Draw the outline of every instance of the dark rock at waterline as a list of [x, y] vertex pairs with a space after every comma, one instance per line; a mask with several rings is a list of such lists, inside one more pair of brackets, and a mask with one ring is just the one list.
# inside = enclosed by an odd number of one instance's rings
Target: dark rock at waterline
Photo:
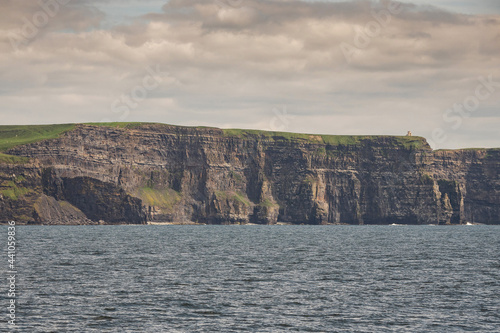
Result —
[[243, 223], [274, 224], [280, 221], [313, 224], [347, 223], [352, 224], [456, 224], [471, 223], [500, 224], [500, 151], [496, 149], [433, 151], [423, 138], [380, 136], [343, 137], [205, 128], [191, 128], [157, 124], [143, 124], [128, 128], [86, 125], [77, 125], [57, 138], [15, 147], [6, 152], [11, 155], [29, 157], [30, 161], [17, 164], [0, 163], [0, 221], [15, 220], [19, 223], [54, 224], [128, 223], [142, 224], [151, 221], [191, 221], [214, 224], [239, 224]]

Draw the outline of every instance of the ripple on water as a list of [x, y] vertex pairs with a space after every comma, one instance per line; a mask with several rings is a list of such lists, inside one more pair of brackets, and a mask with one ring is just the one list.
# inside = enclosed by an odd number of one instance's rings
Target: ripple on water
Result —
[[51, 227], [21, 226], [17, 229], [21, 243], [18, 254], [19, 289], [18, 312], [20, 320], [18, 332], [208, 332], [216, 331], [231, 332], [249, 331], [270, 332], [288, 331], [307, 332], [337, 332], [500, 331], [499, 299], [500, 265], [496, 257], [500, 243], [500, 227], [488, 226], [461, 228], [434, 226], [251, 226], [177, 226]]

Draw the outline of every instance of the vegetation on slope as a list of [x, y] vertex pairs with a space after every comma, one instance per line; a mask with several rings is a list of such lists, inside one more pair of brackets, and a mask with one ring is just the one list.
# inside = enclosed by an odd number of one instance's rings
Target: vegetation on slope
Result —
[[61, 134], [74, 128], [75, 124], [60, 124], [58, 125], [4, 125], [0, 126], [0, 152], [4, 152], [16, 146], [40, 141], [48, 139], [53, 139], [59, 137]]
[[27, 163], [29, 160], [29, 158], [25, 157], [10, 155], [2, 153], [0, 153], [0, 163], [9, 164], [20, 164]]
[[1, 195], [15, 201], [27, 194], [33, 191], [32, 190], [32, 189], [24, 187], [20, 185], [20, 181], [16, 182], [17, 181], [6, 181], [1, 184], [0, 185], [0, 195]]
[[150, 187], [144, 187], [139, 190], [138, 196], [142, 199], [144, 203], [150, 206], [154, 206], [169, 210], [171, 209], [180, 201], [181, 197], [180, 193], [179, 193], [172, 189], [168, 189], [162, 190], [154, 189]]
[[245, 197], [245, 195], [238, 191], [218, 191], [218, 190], [214, 192], [215, 195], [218, 200], [227, 200], [236, 201], [246, 206], [250, 206], [251, 202]]

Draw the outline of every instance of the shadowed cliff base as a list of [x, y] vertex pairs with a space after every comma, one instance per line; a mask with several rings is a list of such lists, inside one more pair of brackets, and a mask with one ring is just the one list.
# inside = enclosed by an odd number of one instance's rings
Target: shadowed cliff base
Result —
[[500, 224], [500, 149], [432, 150], [424, 138], [409, 136], [342, 136], [198, 127], [187, 127], [149, 123], [103, 123], [97, 124], [35, 125], [31, 126], [0, 126], [0, 221], [14, 220], [20, 223], [51, 224], [105, 224], [161, 222], [219, 224], [275, 224], [279, 223], [310, 224], [456, 224], [474, 223]]

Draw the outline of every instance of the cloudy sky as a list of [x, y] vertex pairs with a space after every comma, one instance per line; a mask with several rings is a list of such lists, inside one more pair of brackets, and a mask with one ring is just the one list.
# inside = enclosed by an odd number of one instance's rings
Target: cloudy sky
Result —
[[174, 124], [274, 130], [328, 134], [379, 134], [404, 135], [409, 130], [428, 139], [433, 148], [500, 147], [500, 0], [417, 0], [398, 3], [386, 1], [210, 0], [0, 0], [0, 124], [34, 124], [112, 121], [150, 121]]

